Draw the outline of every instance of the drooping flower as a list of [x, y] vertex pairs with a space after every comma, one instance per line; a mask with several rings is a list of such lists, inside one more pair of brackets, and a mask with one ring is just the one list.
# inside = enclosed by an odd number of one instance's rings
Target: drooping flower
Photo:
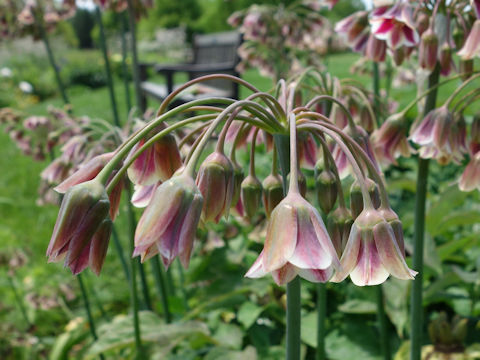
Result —
[[363, 53], [369, 37], [368, 16], [368, 12], [364, 11], [358, 11], [347, 17], [338, 22], [335, 27], [335, 31], [344, 37], [345, 37], [347, 44], [356, 52]]
[[396, 49], [404, 45], [411, 47], [416, 45], [420, 39], [415, 27], [412, 17], [412, 10], [410, 5], [405, 1], [399, 1], [390, 8], [389, 9], [381, 8], [375, 9], [372, 13], [370, 18], [371, 32], [378, 38], [382, 40], [386, 40], [388, 46], [392, 49]]
[[480, 190], [480, 152], [477, 152], [470, 160], [463, 172], [459, 181], [459, 189], [462, 191], [468, 192], [476, 189]]
[[409, 139], [420, 146], [419, 153], [422, 158], [431, 159], [435, 159], [442, 165], [446, 164], [451, 160], [459, 163], [463, 157], [463, 153], [467, 152], [465, 141], [465, 126], [464, 122], [461, 118], [455, 119], [453, 115], [445, 105], [429, 112], [423, 120], [417, 125], [412, 127]]
[[[89, 263], [94, 265], [95, 272], [99, 273], [106, 251], [103, 247], [108, 239], [106, 230], [102, 224], [108, 219], [110, 205], [107, 194], [103, 185], [95, 180], [93, 180], [76, 185], [69, 189], [65, 195], [60, 208], [59, 213], [47, 251], [49, 262], [58, 261], [66, 255], [65, 260], [65, 266], [69, 266], [74, 274], [83, 270]], [[93, 243], [92, 251], [90, 249]]]
[[376, 157], [382, 165], [397, 164], [396, 159], [401, 156], [408, 157], [415, 151], [408, 142], [406, 135], [407, 127], [402, 115], [396, 114], [391, 116], [383, 123], [381, 127], [372, 133], [371, 140]]
[[337, 254], [322, 220], [316, 209], [297, 193], [290, 193], [273, 209], [268, 225], [264, 249], [245, 276], [252, 278], [258, 278], [271, 273], [276, 283], [282, 285], [294, 279], [297, 274], [306, 279], [313, 282], [327, 282], [332, 275], [334, 267], [338, 269], [339, 263]]
[[401, 250], [398, 244], [394, 230], [383, 217], [379, 211], [372, 209], [365, 209], [357, 218], [353, 224], [349, 237], [340, 261], [342, 267], [342, 271], [336, 273], [332, 280], [334, 282], [338, 282], [342, 281], [349, 275], [354, 284], [360, 286], [381, 284], [388, 278], [390, 274], [400, 279], [413, 279], [416, 274], [416, 272], [408, 268]]
[[[128, 176], [133, 183], [141, 185], [150, 185], [159, 181], [164, 181], [170, 178], [182, 165], [180, 153], [174, 137], [170, 133], [161, 138], [143, 152], [138, 158], [134, 160], [132, 164], [128, 169]], [[126, 161], [134, 154], [145, 144], [146, 140], [142, 139], [133, 147]]]
[[377, 37], [370, 33], [366, 46], [365, 54], [368, 59], [377, 62], [382, 62], [385, 60], [386, 54], [387, 45], [385, 40], [378, 39]]
[[420, 67], [427, 70], [431, 72], [435, 67], [437, 62], [438, 44], [438, 38], [433, 29], [430, 28], [422, 34], [419, 49], [419, 63]]
[[328, 215], [327, 222], [327, 229], [330, 236], [332, 242], [337, 252], [338, 257], [341, 257], [346, 245], [353, 223], [353, 219], [349, 210], [343, 206], [339, 206], [339, 207]]
[[476, 20], [473, 25], [467, 38], [461, 50], [457, 53], [459, 57], [463, 60], [469, 60], [476, 56], [480, 55], [480, 20]]
[[256, 176], [249, 174], [243, 181], [241, 185], [241, 199], [246, 217], [249, 219], [253, 218], [257, 212], [260, 206], [262, 198], [262, 185]]
[[208, 156], [201, 165], [197, 176], [196, 183], [204, 199], [204, 207], [202, 213], [202, 221], [215, 221], [217, 224], [223, 214], [228, 215], [233, 196], [234, 178], [232, 162], [222, 153], [216, 151]]
[[174, 259], [178, 256], [184, 267], [188, 267], [196, 230], [199, 222], [203, 203], [203, 198], [193, 179], [186, 175], [181, 174], [171, 178], [157, 187], [151, 200], [140, 219], [135, 234], [135, 248], [133, 256], [140, 256], [143, 261], [159, 253], [165, 266], [168, 267]]

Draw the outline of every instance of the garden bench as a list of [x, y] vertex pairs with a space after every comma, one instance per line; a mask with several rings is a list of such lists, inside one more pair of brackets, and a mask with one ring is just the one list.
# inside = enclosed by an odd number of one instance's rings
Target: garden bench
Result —
[[[147, 107], [147, 98], [152, 98], [160, 102], [177, 87], [174, 83], [174, 74], [180, 72], [188, 73], [189, 80], [205, 75], [219, 73], [229, 74], [239, 76], [235, 68], [238, 63], [237, 49], [241, 42], [241, 35], [233, 31], [227, 32], [215, 33], [204, 35], [195, 35], [193, 43], [193, 60], [191, 63], [179, 64], [164, 64], [144, 63], [140, 64], [140, 74], [142, 97], [142, 101], [141, 105], [143, 112]], [[238, 99], [238, 84], [224, 79], [218, 79], [209, 81], [203, 82], [180, 94], [170, 106], [175, 106], [182, 103], [204, 97], [214, 96]], [[148, 80], [149, 72], [149, 68], [165, 77], [166, 84], [159, 84]]]

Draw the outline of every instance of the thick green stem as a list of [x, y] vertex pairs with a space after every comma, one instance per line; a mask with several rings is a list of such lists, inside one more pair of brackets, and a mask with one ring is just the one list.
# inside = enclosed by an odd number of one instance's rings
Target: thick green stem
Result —
[[[301, 308], [300, 297], [300, 279], [298, 276], [287, 284], [287, 311], [286, 315], [287, 319], [286, 340], [286, 355], [287, 360], [296, 360], [300, 359], [300, 312]], [[282, 174], [284, 195], [285, 196], [287, 192], [287, 176], [289, 172], [290, 162], [290, 143], [288, 135], [276, 134], [274, 137], [275, 145], [278, 152], [278, 158]]]
[[165, 318], [166, 323], [171, 323], [171, 314], [169, 309], [168, 296], [167, 290], [164, 277], [161, 270], [161, 266], [158, 255], [152, 258], [152, 267], [156, 285], [162, 302], [163, 311]]
[[122, 62], [122, 69], [125, 91], [125, 96], [127, 111], [128, 114], [132, 107], [130, 92], [129, 81], [129, 73], [127, 63], [127, 53], [128, 55], [127, 46], [126, 33], [128, 29], [128, 21], [126, 11], [120, 15], [122, 23], [121, 38]]
[[100, 44], [105, 64], [105, 68], [107, 77], [107, 82], [113, 115], [113, 118], [115, 126], [120, 127], [120, 122], [119, 118], [117, 105], [114, 91], [113, 82], [110, 64], [108, 56], [108, 52], [105, 32], [102, 19], [102, 15], [98, 6], [96, 6], [95, 11], [96, 20], [98, 24], [100, 33]]
[[[87, 293], [84, 283], [83, 284], [82, 274], [78, 274], [77, 277], [79, 284], [82, 296], [84, 302], [84, 306], [87, 314], [87, 318], [89, 323], [90, 329], [91, 334], [95, 342], [98, 338], [96, 331], [94, 320], [91, 312], [89, 299]], [[100, 359], [104, 359], [104, 356], [101, 354], [99, 355]]]
[[377, 306], [377, 318], [380, 336], [381, 347], [384, 360], [390, 360], [391, 358], [390, 347], [388, 326], [387, 325], [387, 320], [384, 307], [384, 298], [381, 284], [374, 287], [376, 292]]
[[43, 22], [40, 15], [36, 14], [35, 19], [36, 24], [40, 32], [47, 54], [50, 64], [54, 71], [57, 84], [58, 87], [65, 105], [70, 104], [65, 88], [63, 81], [62, 81], [59, 68], [56, 63], [49, 41]]
[[326, 324], [326, 308], [327, 298], [326, 285], [323, 283], [319, 283], [316, 285], [317, 289], [317, 301], [316, 305], [317, 309], [317, 339], [316, 360], [322, 360], [326, 359], [325, 346]]
[[131, 36], [131, 50], [133, 66], [133, 76], [135, 88], [136, 100], [137, 106], [140, 110], [142, 101], [141, 98], [140, 75], [139, 63], [138, 58], [136, 38], [136, 33], [135, 12], [133, 0], [127, 0], [129, 24]]
[[[423, 261], [424, 239], [425, 215], [425, 211], [429, 165], [429, 159], [418, 158], [418, 171], [417, 178], [415, 207], [414, 228], [414, 240], [413, 267], [418, 273], [413, 281], [411, 299], [411, 339], [410, 360], [421, 360], [421, 355], [423, 323], [422, 317], [423, 309], [422, 291], [423, 289]], [[424, 116], [436, 107], [437, 89], [430, 92], [426, 100], [424, 111]], [[439, 64], [429, 77], [429, 88], [436, 86], [439, 78]]]

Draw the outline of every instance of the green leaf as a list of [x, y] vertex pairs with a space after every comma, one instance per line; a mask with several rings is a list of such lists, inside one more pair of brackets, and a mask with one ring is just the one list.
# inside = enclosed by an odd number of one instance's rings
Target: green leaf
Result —
[[461, 268], [455, 265], [452, 265], [452, 269], [455, 274], [464, 282], [466, 283], [473, 284], [480, 282], [480, 280], [477, 272], [469, 272], [465, 271]]
[[[184, 322], [173, 324], [164, 324], [162, 319], [152, 312], [144, 311], [139, 313], [140, 320], [141, 339], [143, 343], [153, 342], [158, 346], [170, 346], [177, 343], [186, 337], [194, 335], [198, 333], [208, 335], [208, 329], [205, 324], [196, 321]], [[124, 315], [116, 317], [109, 323], [99, 327], [98, 332], [98, 340], [94, 342], [87, 352], [87, 359], [91, 359], [99, 354], [124, 348], [133, 346], [134, 342], [134, 333], [132, 315], [127, 316]]]
[[458, 226], [472, 225], [478, 223], [480, 220], [480, 212], [473, 210], [463, 210], [454, 212], [449, 211], [447, 216], [442, 216], [442, 221], [437, 224], [435, 221], [436, 226], [429, 229], [429, 233], [433, 236], [444, 233], [448, 230]]
[[222, 360], [226, 359], [231, 360], [255, 360], [258, 358], [256, 348], [249, 346], [242, 351], [235, 351], [230, 349], [218, 347], [212, 349], [203, 360]]
[[408, 321], [408, 302], [410, 281], [406, 280], [400, 280], [395, 278], [391, 278], [382, 285], [383, 293], [385, 300], [385, 309], [387, 314], [394, 325], [399, 336], [402, 337], [406, 328]]
[[317, 312], [309, 312], [306, 316], [302, 317], [301, 324], [301, 340], [308, 345], [316, 349], [317, 343]]
[[443, 261], [449, 258], [453, 254], [460, 250], [464, 250], [469, 248], [473, 245], [477, 243], [480, 237], [480, 233], [474, 233], [464, 237], [460, 239], [455, 239], [448, 242], [442, 245], [437, 247], [437, 251], [439, 258]]
[[243, 339], [243, 332], [238, 325], [231, 324], [221, 323], [213, 337], [217, 340], [219, 344], [223, 345], [228, 348], [235, 349], [240, 349], [242, 345]]
[[376, 305], [373, 301], [354, 299], [354, 300], [350, 300], [346, 302], [339, 306], [339, 310], [345, 313], [356, 314], [374, 314], [376, 311]]
[[86, 339], [90, 334], [88, 330], [84, 325], [84, 322], [82, 318], [82, 322], [79, 323], [71, 330], [61, 334], [57, 337], [50, 353], [49, 358], [51, 360], [65, 360], [69, 359], [69, 352], [73, 346], [80, 343]]
[[246, 329], [250, 328], [250, 326], [254, 324], [259, 315], [263, 312], [263, 307], [261, 307], [254, 303], [250, 302], [244, 302], [246, 303], [242, 304], [238, 312], [237, 317], [238, 320], [243, 326]]
[[429, 266], [433, 270], [434, 270], [437, 275], [441, 275], [442, 273], [441, 261], [437, 253], [435, 241], [434, 241], [433, 237], [426, 234], [425, 238], [424, 249], [424, 259], [425, 265]]

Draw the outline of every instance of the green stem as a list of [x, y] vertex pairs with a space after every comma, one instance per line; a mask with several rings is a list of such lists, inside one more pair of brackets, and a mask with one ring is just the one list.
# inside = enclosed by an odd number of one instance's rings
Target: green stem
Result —
[[[137, 269], [137, 259], [132, 257], [130, 260], [130, 277], [131, 281], [129, 282], [130, 288], [130, 300], [132, 308], [133, 318], [134, 334], [136, 353], [136, 359], [139, 360], [144, 359], [143, 354], [144, 352], [141, 340], [141, 336], [139, 320], [139, 302], [137, 292], [137, 279], [136, 275]], [[129, 227], [130, 253], [134, 253], [134, 240], [135, 228], [131, 222]], [[127, 201], [130, 202], [130, 197], [128, 193], [128, 197]], [[131, 221], [130, 215], [129, 217], [130, 221]]]
[[100, 35], [100, 44], [105, 64], [105, 69], [107, 77], [107, 82], [113, 115], [113, 118], [115, 126], [120, 127], [120, 122], [119, 118], [117, 105], [114, 91], [113, 82], [110, 64], [108, 56], [108, 52], [105, 32], [103, 24], [102, 17], [99, 6], [96, 6], [95, 10], [95, 14], [97, 22], [99, 27]]
[[138, 56], [137, 49], [136, 36], [135, 11], [134, 7], [133, 0], [127, 0], [129, 24], [131, 36], [131, 51], [133, 64], [133, 76], [135, 88], [136, 100], [137, 106], [139, 110], [141, 107], [141, 96], [140, 77]]
[[[287, 310], [286, 315], [287, 319], [286, 338], [286, 348], [287, 360], [296, 360], [300, 359], [300, 312], [301, 308], [300, 297], [300, 279], [298, 276], [287, 284]], [[283, 180], [283, 184], [284, 196], [286, 196], [287, 190], [287, 176], [289, 172], [290, 162], [289, 163], [290, 155], [289, 136], [282, 134], [275, 134], [274, 139], [276, 147]]]
[[43, 21], [38, 14], [35, 14], [35, 21], [38, 28], [40, 32], [47, 54], [50, 64], [54, 71], [57, 84], [58, 87], [65, 105], [70, 104], [65, 88], [63, 81], [62, 81], [59, 68], [56, 63], [50, 44], [43, 22]]
[[377, 306], [377, 317], [380, 336], [380, 340], [383, 356], [385, 360], [390, 360], [391, 358], [389, 337], [389, 333], [387, 324], [387, 320], [384, 307], [384, 298], [381, 284], [374, 287], [376, 292]]
[[114, 244], [116, 251], [121, 263], [123, 271], [124, 271], [125, 277], [129, 282], [131, 280], [130, 275], [128, 267], [120, 240], [118, 233], [115, 226], [113, 226], [112, 231], [112, 236]]
[[[423, 283], [423, 261], [424, 239], [425, 215], [425, 211], [429, 165], [429, 159], [418, 158], [418, 168], [415, 205], [414, 228], [414, 240], [413, 269], [418, 272], [412, 285], [411, 304], [411, 339], [410, 360], [421, 360], [422, 335], [423, 325], [422, 317], [423, 307], [422, 293]], [[436, 107], [437, 90], [433, 90], [427, 97], [424, 112], [424, 116]], [[436, 86], [439, 78], [439, 64], [429, 77], [429, 88]]]
[[[151, 300], [145, 270], [140, 260], [140, 256], [135, 258], [139, 271], [144, 305], [147, 310], [152, 310]], [[132, 197], [132, 192], [130, 182], [126, 186], [127, 205], [128, 225], [130, 230], [131, 242], [134, 243], [135, 231], [137, 224], [134, 211], [133, 206], [130, 201]]]
[[23, 302], [23, 300], [18, 292], [18, 291], [13, 278], [11, 275], [7, 274], [7, 278], [12, 289], [17, 303], [20, 309], [20, 311], [26, 323], [29, 328], [33, 325], [32, 324], [28, 318], [27, 312], [25, 306]]
[[128, 22], [127, 15], [125, 12], [120, 15], [122, 23], [121, 38], [122, 63], [122, 68], [123, 76], [125, 91], [125, 97], [127, 110], [127, 114], [129, 113], [132, 107], [130, 92], [129, 81], [129, 75], [127, 63], [127, 45], [126, 34], [128, 27]]
[[189, 308], [187, 294], [185, 286], [185, 280], [184, 271], [180, 261], [177, 261], [178, 273], [179, 273], [180, 281], [180, 288], [182, 293], [182, 297], [184, 306], [184, 310], [189, 311]]
[[[78, 274], [77, 277], [79, 284], [82, 296], [84, 302], [84, 306], [87, 314], [87, 318], [89, 323], [90, 329], [91, 334], [95, 342], [98, 338], [96, 331], [94, 320], [91, 312], [90, 305], [90, 304], [85, 286], [82, 278], [82, 274]], [[100, 359], [104, 359], [104, 358], [103, 354], [99, 354]]]
[[168, 296], [167, 289], [165, 283], [165, 279], [162, 274], [160, 261], [158, 256], [154, 256], [152, 259], [152, 267], [156, 285], [161, 299], [166, 323], [171, 323], [171, 314], [169, 309]]
[[317, 312], [317, 339], [316, 360], [322, 360], [326, 359], [325, 346], [326, 324], [326, 308], [327, 298], [326, 287], [325, 283], [317, 283], [317, 300], [316, 304]]

